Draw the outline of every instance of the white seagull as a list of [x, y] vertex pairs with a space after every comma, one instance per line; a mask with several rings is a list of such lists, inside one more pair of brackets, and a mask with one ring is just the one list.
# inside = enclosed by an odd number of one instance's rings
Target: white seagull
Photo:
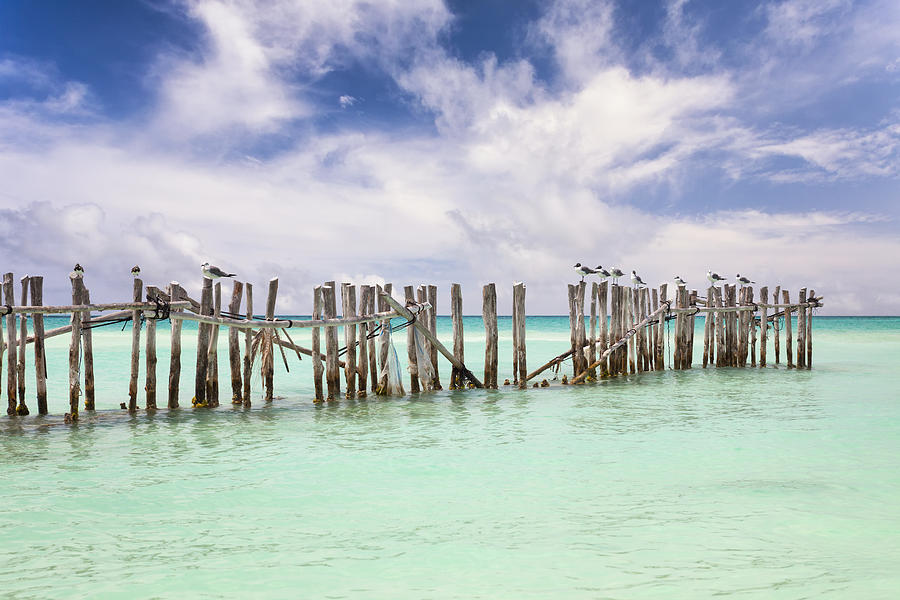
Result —
[[727, 279], [722, 277], [716, 273], [709, 271], [707, 273], [707, 278], [713, 286], [719, 282], [724, 281]]
[[611, 276], [616, 284], [618, 283], [618, 279], [623, 276], [624, 276], [624, 273], [618, 268], [613, 268], [610, 273]]
[[580, 275], [582, 282], [585, 276], [591, 274], [595, 273], [595, 271], [588, 267], [584, 266], [579, 262], [574, 265], [574, 269], [577, 274]]
[[209, 279], [217, 279], [225, 277], [232, 277], [236, 275], [235, 273], [227, 273], [215, 266], [210, 266], [209, 262], [204, 262], [201, 266], [201, 270], [204, 276]]
[[742, 277], [739, 273], [736, 276], [737, 281], [741, 283], [743, 285], [754, 284], [755, 282], [750, 280], [746, 277]]
[[131, 269], [131, 274], [132, 274], [134, 278], [138, 278], [140, 275], [141, 271], [140, 266], [136, 265]]
[[595, 272], [600, 280], [606, 279], [611, 276], [610, 272], [605, 269], [600, 265], [595, 268]]
[[71, 275], [78, 276], [83, 276], [84, 272], [83, 268], [80, 264], [76, 263], [71, 274]]
[[631, 276], [631, 280], [633, 284], [634, 285], [638, 287], [647, 285], [642, 281], [642, 279], [635, 273], [637, 272], [633, 270]]
[[680, 276], [676, 275], [674, 278], [674, 282], [679, 286], [683, 286], [686, 285], [686, 281], [681, 278]]

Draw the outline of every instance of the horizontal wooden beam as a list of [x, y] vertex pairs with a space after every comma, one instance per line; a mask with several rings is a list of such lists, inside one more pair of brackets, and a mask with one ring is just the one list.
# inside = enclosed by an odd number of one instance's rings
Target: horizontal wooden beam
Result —
[[[399, 311], [393, 310], [370, 315], [312, 320], [298, 320], [277, 318], [276, 320], [242, 320], [223, 317], [216, 318], [212, 316], [198, 315], [187, 313], [170, 313], [170, 319], [179, 319], [246, 329], [274, 329], [297, 328], [332, 327], [380, 321], [397, 317], [407, 317]], [[416, 305], [420, 311], [430, 308], [430, 304], [426, 303]]]
[[[113, 310], [152, 311], [156, 310], [158, 304], [149, 302], [127, 302], [123, 303], [92, 304], [76, 305], [48, 306], [16, 306], [0, 305], [0, 315], [19, 314], [67, 314], [77, 312], [101, 312]], [[169, 308], [177, 309], [190, 307], [190, 303], [186, 301], [168, 303]]]

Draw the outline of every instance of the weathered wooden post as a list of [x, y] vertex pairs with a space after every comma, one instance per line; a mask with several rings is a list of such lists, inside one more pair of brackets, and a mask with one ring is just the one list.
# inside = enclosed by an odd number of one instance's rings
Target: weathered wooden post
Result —
[[[95, 379], [92, 346], [91, 312], [82, 313], [82, 342], [84, 377], [84, 406], [85, 410], [95, 410]], [[83, 296], [83, 302], [86, 304], [91, 304], [91, 299], [90, 292], [87, 288], [83, 288], [82, 292]]]
[[[757, 367], [756, 352], [756, 345], [757, 341], [756, 332], [756, 314], [755, 310], [748, 312], [748, 323], [750, 339], [750, 357], [751, 367]], [[757, 306], [754, 302], [754, 291], [752, 287], [749, 287], [747, 294], [747, 300], [750, 306]]]
[[[35, 367], [36, 379], [36, 392], [39, 416], [48, 414], [47, 399], [46, 374], [45, 334], [43, 313], [35, 313], [33, 317]], [[36, 306], [42, 306], [42, 290], [43, 276], [32, 276], [30, 281], [32, 304]], [[0, 338], [2, 338], [2, 327], [0, 327]], [[0, 359], [0, 366], [2, 366], [2, 359]]]
[[[589, 326], [590, 330], [588, 352], [588, 363], [593, 364], [596, 360], [597, 332], [597, 317], [598, 295], [599, 291], [597, 282], [593, 282], [591, 286]], [[588, 376], [592, 379], [597, 379], [597, 374], [596, 369], [592, 369]]]
[[[710, 361], [711, 342], [710, 333], [714, 325], [714, 313], [710, 311], [705, 314], [703, 350], [702, 367], [705, 369]], [[712, 305], [712, 300], [714, 292], [712, 290], [712, 285], [707, 291], [707, 309]]]
[[760, 317], [760, 340], [759, 363], [760, 368], [766, 367], [767, 357], [768, 322], [768, 286], [762, 286], [760, 289], [761, 316]]
[[[370, 373], [369, 382], [369, 388], [372, 392], [376, 391], [379, 384], [380, 371], [377, 363], [378, 354], [376, 350], [376, 337], [374, 334], [377, 328], [376, 324], [373, 322], [368, 325], [370, 336], [367, 341], [368, 347], [368, 360]], [[376, 303], [376, 298], [378, 286], [376, 285], [372, 294], [369, 299], [368, 309], [370, 314], [375, 314], [377, 305], [380, 305], [380, 300]]]
[[[812, 330], [813, 306], [809, 306], [806, 321], [806, 335], [805, 337], [807, 346], [806, 359], [806, 366], [807, 370], [811, 369], [812, 363]], [[810, 301], [815, 298], [815, 291], [810, 288], [808, 299]]]
[[[779, 322], [778, 311], [775, 307], [773, 314], [774, 347], [775, 357], [775, 363], [776, 365], [780, 363], [780, 333], [781, 325]], [[780, 286], [776, 286], [775, 288], [773, 300], [774, 304], [777, 305], [781, 297], [780, 292]]]
[[[337, 329], [333, 327], [325, 327], [326, 354], [325, 377], [327, 388], [327, 401], [333, 401], [340, 398], [340, 379], [338, 361], [338, 344]], [[325, 283], [322, 289], [324, 305], [324, 315], [327, 320], [336, 317], [336, 302], [335, 281]]]
[[[746, 348], [748, 333], [746, 325], [748, 315], [747, 311], [741, 311], [737, 313], [737, 346], [738, 348], [736, 357], [737, 367], [746, 367]], [[747, 287], [741, 286], [738, 293], [738, 306], [742, 308], [746, 307], [747, 303]]]
[[[252, 347], [253, 333], [249, 328], [244, 330], [245, 340], [245, 348], [243, 360], [242, 378], [243, 380], [243, 408], [249, 408], [252, 406], [252, 392], [251, 387], [252, 365]], [[251, 321], [254, 318], [253, 311], [253, 286], [248, 281], [245, 285], [246, 297], [246, 318]]]
[[[464, 364], [464, 333], [462, 317], [463, 305], [462, 306], [461, 287], [459, 283], [451, 283], [451, 314], [453, 338], [453, 350], [454, 354], [459, 361]], [[464, 389], [465, 385], [465, 377], [455, 365], [451, 370], [450, 389]]]
[[[145, 362], [145, 378], [146, 410], [157, 410], [157, 366], [156, 343], [156, 334], [157, 324], [155, 318], [147, 318], [147, 335], [145, 343], [145, 351], [146, 355]], [[159, 291], [157, 287], [153, 286], [147, 286], [147, 301], [152, 302], [157, 300], [159, 296]]]
[[[209, 362], [208, 352], [210, 335], [210, 326], [204, 323], [198, 324], [197, 352], [196, 366], [194, 406], [207, 407], [207, 378]], [[204, 277], [202, 282], [200, 308], [200, 315], [211, 315], [213, 308], [213, 291], [212, 280]]]
[[[660, 314], [659, 319], [659, 324], [657, 334], [657, 370], [665, 370], [665, 340], [666, 318], [668, 309]], [[664, 283], [659, 286], [659, 291], [660, 307], [668, 302], [667, 297], [667, 284]]]
[[[78, 421], [80, 390], [80, 361], [82, 312], [72, 311], [72, 334], [69, 351], [69, 394], [70, 414], [69, 418], [73, 423]], [[82, 276], [74, 271], [70, 276], [72, 287], [72, 305], [78, 305], [83, 303], [83, 293]]]
[[[378, 353], [378, 369], [377, 388], [384, 390], [387, 386], [386, 364], [387, 364], [389, 348], [387, 344], [381, 344]], [[392, 295], [392, 283], [385, 283], [384, 286], [376, 285], [377, 306], [378, 312], [386, 312], [388, 304], [382, 294]], [[382, 332], [390, 329], [390, 320], [386, 319], [381, 321]], [[419, 291], [420, 296], [427, 295], [427, 290], [424, 286], [420, 286]], [[428, 322], [423, 324], [428, 328]]]
[[784, 319], [785, 331], [787, 368], [794, 368], [792, 346], [792, 323], [790, 302], [788, 290], [782, 290], [783, 302], [786, 305], [784, 309]]
[[[232, 396], [232, 405], [238, 405], [242, 404], [242, 385], [241, 360], [239, 342], [239, 330], [234, 327], [230, 327], [228, 331], [229, 361], [231, 378]], [[239, 314], [243, 290], [243, 284], [239, 281], [233, 281], [232, 294], [228, 309], [230, 315], [233, 316]]]
[[[426, 285], [419, 285], [416, 291], [417, 295], [417, 299], [419, 303], [426, 303], [428, 300], [428, 291]], [[433, 308], [423, 312], [416, 318], [421, 320], [431, 332], [430, 323], [430, 315], [429, 311], [434, 309]], [[432, 344], [428, 339], [423, 340], [424, 356], [430, 359], [431, 355]], [[433, 386], [433, 381], [421, 381], [421, 387], [426, 390], [435, 389]], [[385, 309], [386, 305], [379, 301], [379, 311]], [[418, 364], [417, 371], [418, 373]]]
[[[416, 393], [420, 392], [416, 351], [415, 342], [415, 327], [407, 327], [407, 352], [410, 377], [410, 393]], [[407, 304], [416, 302], [416, 293], [413, 285], [404, 286], [404, 296]], [[455, 389], [452, 386], [454, 376], [451, 374], [451, 389]]]
[[677, 370], [683, 369], [683, 357], [684, 349], [683, 334], [685, 314], [680, 310], [686, 308], [687, 298], [687, 292], [684, 285], [678, 285], [675, 295], [676, 309], [680, 309], [676, 313], [675, 324], [673, 368]]
[[[367, 396], [368, 366], [368, 355], [366, 346], [370, 329], [373, 327], [373, 323], [361, 323], [359, 326], [358, 360], [357, 371], [358, 378], [357, 393], [357, 398], [363, 398]], [[360, 285], [359, 315], [371, 315], [373, 312], [370, 307], [373, 291], [373, 287], [369, 285]], [[415, 380], [414, 374], [412, 379]]]
[[[137, 409], [139, 366], [141, 321], [141, 310], [132, 310], [132, 337], [131, 360], [131, 372], [129, 384], [129, 401], [128, 410], [135, 413]], [[143, 294], [143, 284], [141, 278], [135, 278], [133, 285], [133, 296], [132, 298], [134, 302], [141, 302]]]
[[[428, 285], [428, 301], [431, 305], [431, 309], [427, 313], [429, 321], [429, 329], [432, 334], [437, 337], [436, 321], [437, 317], [437, 285]], [[438, 349], [434, 344], [430, 344], [430, 355], [434, 374], [433, 389], [438, 390], [442, 389], [438, 359]]]
[[[574, 284], [567, 284], [567, 295], [569, 311], [570, 339], [571, 352], [572, 356], [573, 376], [574, 377], [580, 374], [580, 362], [578, 356], [577, 347], [576, 302], [576, 289]], [[514, 348], [514, 360], [516, 355], [515, 352], [515, 336], [513, 340]], [[514, 372], [517, 372], [516, 366], [514, 362]], [[513, 312], [513, 322], [516, 316]], [[513, 304], [513, 310], [515, 310], [515, 304]], [[513, 325], [513, 331], [515, 334], [515, 328]]]
[[[7, 386], [8, 406], [7, 413], [11, 416], [16, 414], [17, 401], [17, 387], [16, 350], [17, 348], [16, 315], [10, 312], [6, 317], [7, 331], [7, 361], [8, 365], [7, 374]], [[4, 301], [6, 305], [11, 306], [15, 305], [14, 298], [13, 272], [3, 274], [3, 289]]]
[[[516, 337], [518, 345], [516, 349], [518, 372], [516, 376], [520, 388], [524, 390], [527, 386], [526, 345], [525, 339], [526, 331], [525, 297], [526, 291], [524, 283], [519, 282], [513, 285], [513, 303], [515, 307], [516, 322], [514, 323], [514, 327], [517, 333]], [[580, 288], [581, 292], [582, 308], [581, 318], [580, 322], [581, 326], [581, 341], [584, 342], [584, 326], [583, 303], [584, 286], [582, 284]], [[582, 348], [579, 348], [579, 352], [582, 352]]]
[[[585, 310], [584, 312], [586, 284], [583, 280], [575, 286], [575, 337], [576, 343], [573, 349], [575, 353], [573, 360], [578, 360], [578, 365], [577, 370], [579, 374], [585, 370], [588, 364], [585, 353], [585, 346], [587, 341], [585, 327]], [[522, 292], [524, 305], [524, 286]]]
[[724, 306], [723, 288], [713, 287], [715, 307], [718, 309], [715, 321], [716, 355], [716, 366], [719, 367], [727, 366], [727, 354], [728, 352], [726, 342], [726, 324], [727, 316], [722, 310]]
[[[344, 332], [344, 338], [346, 350], [345, 355], [345, 378], [346, 388], [345, 397], [352, 400], [356, 395], [356, 378], [357, 374], [356, 357], [356, 343], [357, 337], [356, 330], [356, 326], [352, 324], [346, 324], [343, 326]], [[343, 317], [351, 317], [356, 316], [356, 288], [352, 284], [345, 282], [341, 286], [342, 312]]]
[[799, 293], [798, 302], [801, 306], [798, 309], [797, 323], [798, 328], [797, 335], [797, 354], [796, 367], [799, 369], [805, 369], [805, 354], [806, 346], [805, 342], [806, 324], [806, 319], [807, 309], [801, 305], [806, 303], [807, 290], [805, 287], [800, 289]]
[[484, 386], [488, 389], [497, 389], [498, 353], [497, 301], [495, 283], [489, 283], [483, 286], [483, 320], [485, 332]]
[[[651, 370], [660, 370], [659, 359], [659, 330], [664, 321], [664, 316], [660, 316], [650, 327], [650, 352]], [[659, 296], [657, 288], [651, 288], [651, 309], [652, 313], [656, 313], [659, 307]]]
[[[25, 399], [26, 386], [25, 388], [25, 369], [26, 343], [28, 336], [27, 319], [28, 315], [25, 313], [20, 314], [20, 329], [18, 355], [18, 361], [16, 366], [17, 374], [17, 386], [19, 402], [16, 410], [16, 414], [23, 416], [30, 414], [29, 413]], [[22, 277], [20, 281], [21, 289], [21, 306], [28, 306], [28, 300], [29, 277], [27, 275]]]
[[[322, 377], [324, 369], [321, 358], [321, 327], [313, 327], [311, 334], [311, 343], [313, 374], [315, 393], [315, 402], [319, 403], [324, 401], [324, 397]], [[312, 320], [319, 320], [323, 317], [325, 306], [323, 291], [323, 286], [315, 286], [313, 294], [313, 305]]]
[[[183, 321], [179, 319], [171, 319], [170, 352], [167, 405], [169, 409], [177, 409], [179, 405], [179, 390], [181, 370], [181, 344]], [[166, 289], [171, 301], [176, 302], [180, 301], [187, 296], [178, 282], [171, 281]], [[174, 312], [180, 312], [184, 309], [170, 309]]]
[[[608, 291], [608, 282], [604, 281], [599, 284], [597, 289], [600, 331], [599, 347], [601, 355], [608, 347], [610, 343], [608, 315], [609, 300]], [[599, 367], [599, 373], [600, 377], [609, 377], [609, 360], [603, 360]]]
[[[271, 402], [274, 398], [274, 346], [273, 348], [274, 333], [274, 329], [267, 329], [267, 336], [265, 337], [266, 349], [263, 353], [261, 362], [266, 402]], [[276, 276], [269, 280], [265, 317], [266, 321], [273, 321], [275, 317], [275, 307], [279, 280]], [[331, 301], [332, 303], [332, 309], [336, 310], [334, 304], [334, 299], [335, 289], [332, 281]], [[336, 328], [329, 328], [334, 329], [335, 349], [337, 342], [337, 332]], [[335, 369], [337, 369], [337, 353], [335, 350]]]
[[[642, 328], [641, 349], [643, 357], [644, 371], [653, 370], [651, 354], [652, 350], [652, 326]], [[650, 308], [650, 292], [648, 288], [641, 289], [641, 320], [651, 313]]]
[[[619, 333], [619, 325], [621, 317], [620, 310], [620, 286], [617, 284], [612, 284], [610, 290], [610, 322], [608, 336], [608, 347], [612, 347], [612, 344], [620, 338]], [[617, 375], [620, 373], [619, 354], [618, 349], [610, 353], [608, 359], [609, 371], [609, 375]]]

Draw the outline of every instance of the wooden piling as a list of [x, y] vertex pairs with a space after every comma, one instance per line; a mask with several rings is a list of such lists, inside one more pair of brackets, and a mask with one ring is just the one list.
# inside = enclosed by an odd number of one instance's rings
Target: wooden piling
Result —
[[[239, 342], [239, 332], [237, 328], [229, 327], [228, 334], [229, 360], [232, 392], [232, 405], [241, 405], [243, 401], [242, 396], [242, 384], [241, 361]], [[228, 307], [229, 314], [234, 315], [239, 314], [243, 292], [243, 285], [241, 281], [233, 281], [231, 300]]]
[[[516, 337], [518, 345], [516, 349], [518, 370], [516, 374], [520, 389], [525, 389], [527, 385], [526, 344], [525, 338], [526, 328], [525, 295], [526, 289], [524, 283], [519, 282], [513, 285], [513, 303], [515, 307], [516, 320], [514, 327], [517, 333]], [[584, 343], [584, 325], [583, 302], [584, 286], [582, 282], [580, 289], [582, 304], [580, 323], [580, 340]], [[579, 348], [579, 352], [582, 352], [582, 348]]]
[[[657, 334], [657, 370], [665, 370], [665, 342], [666, 318], [668, 310], [660, 312]], [[667, 303], [667, 284], [664, 283], [659, 286], [659, 291], [660, 307]]]
[[[407, 327], [407, 351], [410, 379], [410, 393], [420, 393], [420, 388], [418, 374], [418, 368], [415, 341], [415, 327]], [[417, 302], [416, 291], [413, 285], [408, 285], [404, 287], [404, 297], [407, 304], [413, 303]], [[451, 376], [451, 389], [453, 389], [453, 383], [455, 375], [455, 370]]]
[[[73, 311], [72, 316], [72, 334], [69, 351], [69, 397], [70, 419], [73, 423], [78, 421], [80, 390], [80, 379], [82, 319], [83, 312]], [[83, 294], [82, 275], [72, 272], [70, 279], [72, 286], [72, 305], [83, 304]]]
[[[250, 408], [252, 405], [251, 375], [252, 377], [252, 345], [253, 335], [252, 330], [248, 329], [244, 331], [245, 339], [245, 349], [243, 358], [242, 381], [243, 385], [242, 396], [244, 408]], [[251, 321], [254, 318], [253, 311], [253, 286], [248, 281], [245, 285], [246, 297], [246, 318]], [[318, 358], [318, 351], [316, 355]]]
[[484, 386], [489, 389], [497, 389], [498, 353], [497, 303], [496, 288], [495, 283], [490, 283], [483, 286], [483, 320], [485, 331]]
[[[219, 402], [218, 357], [217, 353], [218, 347], [218, 337], [220, 325], [210, 325], [209, 344], [207, 349], [208, 355], [207, 382], [207, 403], [210, 408], [219, 407]], [[216, 281], [213, 287], [213, 316], [218, 319], [221, 315], [221, 282]]]
[[[683, 338], [684, 321], [686, 317], [685, 313], [676, 311], [673, 359], [673, 368], [677, 370], [683, 369], [683, 355], [684, 351]], [[676, 290], [675, 295], [675, 305], [677, 309], [681, 309], [686, 308], [687, 300], [687, 292], [684, 285], [679, 285]]]
[[[814, 308], [811, 306], [807, 309], [806, 328], [806, 334], [805, 336], [807, 349], [806, 354], [806, 366], [807, 370], [810, 370], [812, 366], [812, 321]], [[812, 289], [809, 290], [808, 300], [815, 298], [815, 291]]]
[[[464, 364], [464, 333], [462, 316], [463, 308], [461, 293], [461, 285], [458, 283], [451, 283], [451, 314], [453, 338], [453, 353], [460, 362]], [[465, 385], [465, 379], [463, 375], [457, 367], [453, 366], [451, 373], [450, 385], [450, 389], [464, 389]]]
[[[757, 337], [756, 330], [756, 320], [755, 311], [748, 313], [748, 323], [750, 339], [750, 359], [751, 367], [757, 367], [756, 350]], [[755, 305], [754, 300], [754, 291], [752, 287], [750, 287], [747, 292], [748, 298], [748, 304], [752, 306]]]
[[[27, 314], [21, 314], [19, 319], [20, 323], [20, 329], [18, 353], [18, 360], [16, 365], [17, 377], [18, 405], [16, 409], [16, 414], [23, 416], [30, 414], [29, 413], [25, 399], [26, 386], [25, 377], [26, 342], [28, 337]], [[21, 306], [28, 306], [29, 277], [26, 275], [20, 279], [21, 291]]]
[[[599, 352], [602, 354], [609, 346], [609, 333], [608, 310], [609, 306], [608, 293], [608, 282], [604, 281], [599, 283], [597, 288], [600, 331], [599, 346]], [[609, 363], [608, 359], [600, 362], [599, 369], [599, 373], [600, 377], [609, 377]]]
[[[607, 349], [611, 347], [615, 340], [621, 339], [620, 331], [621, 315], [621, 286], [615, 283], [610, 286], [610, 322]], [[618, 349], [608, 355], [609, 374], [615, 376], [621, 374], [621, 351]]]
[[[590, 303], [589, 332], [589, 336], [588, 355], [587, 359], [589, 364], [593, 364], [596, 360], [597, 334], [597, 316], [598, 294], [598, 282], [593, 282], [591, 286]], [[590, 379], [597, 379], [597, 374], [596, 369], [592, 369], [588, 376]]]
[[[267, 347], [262, 356], [261, 368], [264, 386], [265, 402], [271, 402], [274, 398], [274, 332], [270, 330], [265, 341]], [[277, 277], [273, 277], [269, 282], [267, 296], [265, 317], [266, 321], [274, 321], [275, 315], [276, 299], [279, 281]], [[337, 354], [336, 350], [337, 340], [337, 328], [329, 328], [334, 330], [335, 354], [334, 352], [335, 369], [337, 369]], [[332, 285], [330, 301], [332, 310], [336, 310], [334, 305], [335, 299], [334, 281]], [[335, 371], [335, 375], [339, 380], [339, 375]]]
[[[588, 362], [585, 355], [585, 347], [587, 343], [585, 325], [585, 310], [584, 312], [586, 286], [585, 281], [580, 281], [575, 288], [575, 331], [576, 345], [574, 346], [575, 352], [575, 356], [579, 363], [577, 371], [579, 374], [587, 368]], [[519, 340], [519, 346], [521, 347], [523, 341]], [[514, 300], [514, 305], [519, 306]]]
[[[570, 335], [570, 345], [572, 357], [573, 377], [580, 374], [581, 364], [579, 353], [577, 336], [576, 313], [576, 286], [573, 284], [568, 284], [567, 288], [568, 296]], [[517, 372], [515, 361], [517, 356], [515, 350], [516, 346], [515, 333], [515, 325], [513, 325], [513, 341], [514, 373]], [[515, 303], [513, 303], [513, 322], [515, 322]]]
[[[780, 334], [781, 326], [779, 320], [777, 308], [773, 315], [774, 346], [775, 358], [775, 363], [776, 365], [780, 363]], [[780, 297], [780, 286], [776, 286], [774, 292], [773, 300], [777, 304]]]
[[[805, 369], [806, 363], [805, 359], [806, 349], [805, 337], [806, 331], [806, 317], [807, 311], [805, 307], [798, 307], [797, 324], [797, 354], [796, 367], [799, 369]], [[802, 305], [806, 303], [807, 290], [804, 286], [799, 292], [798, 303]]]
[[[716, 367], [723, 367], [728, 365], [728, 350], [726, 340], [726, 314], [720, 310], [716, 313], [715, 322], [716, 354]], [[715, 308], [724, 309], [724, 293], [723, 288], [713, 286]]]
[[[195, 375], [195, 395], [193, 401], [193, 406], [207, 407], [207, 379], [209, 360], [208, 350], [211, 330], [209, 324], [199, 323], [198, 328], [196, 368]], [[204, 277], [202, 281], [200, 308], [200, 315], [211, 315], [213, 311], [213, 280]]]
[[[340, 385], [340, 378], [338, 362], [338, 339], [337, 328], [329, 327], [325, 329], [326, 353], [325, 378], [327, 387], [327, 400], [332, 401], [339, 399], [341, 394]], [[323, 295], [325, 318], [336, 318], [335, 281], [325, 283], [322, 289]]]
[[[179, 392], [181, 369], [181, 342], [183, 321], [179, 319], [170, 319], [171, 332], [170, 337], [170, 359], [168, 383], [167, 405], [169, 409], [177, 409], [179, 405]], [[181, 301], [186, 295], [183, 289], [178, 282], [172, 281], [166, 288], [171, 302]], [[184, 309], [171, 309], [171, 312], [179, 312]]]
[[[652, 361], [652, 343], [653, 345], [652, 327], [649, 326], [642, 329], [641, 346], [645, 371], [653, 370]], [[643, 319], [652, 312], [650, 309], [650, 290], [644, 287], [641, 291], [641, 319]]]
[[[367, 387], [369, 366], [367, 347], [368, 336], [371, 328], [374, 327], [374, 323], [359, 323], [358, 344], [358, 356], [357, 373], [358, 377], [357, 390], [357, 398], [363, 398], [367, 396]], [[373, 314], [373, 310], [369, 307], [372, 299], [373, 287], [369, 285], [360, 285], [359, 315], [368, 315]]]
[[[747, 312], [743, 311], [737, 314], [737, 331], [736, 335], [737, 341], [737, 347], [736, 366], [741, 367], [746, 367], [746, 353], [747, 335], [748, 331], [746, 327], [746, 323], [749, 316]], [[742, 307], [746, 305], [747, 287], [741, 286], [738, 292], [738, 300], [737, 305]]]
[[768, 321], [768, 291], [768, 286], [761, 286], [760, 291], [761, 312], [760, 319], [760, 337], [759, 360], [759, 367], [762, 368], [766, 367], [767, 359]]
[[[357, 329], [355, 324], [348, 324], [343, 326], [344, 332], [344, 341], [346, 349], [344, 361], [345, 365], [345, 379], [346, 389], [345, 396], [348, 400], [356, 397], [357, 357], [356, 345], [357, 341]], [[345, 317], [356, 317], [356, 287], [349, 283], [345, 282], [341, 286], [342, 314]]]
[[[437, 338], [436, 320], [437, 318], [437, 285], [428, 285], [428, 301], [431, 305], [431, 309], [428, 311], [429, 327], [430, 332]], [[434, 375], [433, 389], [437, 390], [441, 390], [440, 373], [438, 359], [438, 348], [433, 344], [431, 344], [430, 353]]]
[[[369, 381], [370, 391], [375, 392], [379, 383], [379, 376], [380, 372], [378, 368], [376, 345], [376, 335], [371, 335], [368, 339], [368, 359], [370, 374]], [[376, 306], [380, 305], [381, 301], [376, 299], [378, 287], [377, 284], [373, 289], [373, 293], [369, 300], [369, 314], [375, 314]], [[373, 322], [368, 325], [370, 334], [375, 332], [377, 325]]]
[[[147, 334], [145, 344], [145, 351], [146, 355], [145, 362], [145, 378], [146, 410], [157, 410], [157, 365], [156, 342], [156, 332], [157, 326], [156, 319], [152, 318], [147, 318]], [[152, 302], [159, 297], [159, 290], [154, 286], [147, 286], [147, 299]]]
[[[790, 306], [786, 306], [784, 309], [784, 313], [785, 345], [787, 365], [789, 369], [794, 368], [792, 346], [792, 325], [791, 310]], [[783, 302], [785, 305], [789, 305], [790, 303], [788, 290], [783, 290], [782, 293]]]
[[[726, 315], [726, 323], [727, 365], [732, 367], [737, 366], [738, 331], [737, 322], [737, 312], [728, 312]], [[736, 307], [736, 285], [724, 284], [723, 291], [725, 295], [725, 307]]]
[[[710, 339], [710, 334], [714, 321], [714, 313], [708, 312], [705, 314], [703, 350], [702, 368], [706, 369], [709, 362], [711, 346]], [[711, 300], [713, 297], [712, 287], [707, 289], [707, 305], [710, 306]]]
[[[6, 316], [7, 333], [6, 352], [8, 366], [7, 371], [7, 386], [8, 406], [7, 413], [11, 416], [16, 414], [17, 400], [17, 383], [16, 352], [17, 348], [16, 315], [11, 313]], [[14, 306], [14, 294], [13, 273], [10, 272], [3, 275], [3, 289], [4, 303], [9, 306]]]
[[[325, 398], [323, 391], [323, 386], [322, 377], [324, 370], [321, 358], [320, 345], [321, 327], [314, 327], [311, 333], [311, 342], [313, 373], [315, 392], [315, 402], [323, 402]], [[322, 286], [315, 286], [313, 296], [313, 307], [312, 318], [317, 320], [323, 317], [325, 305]]]
[[[377, 389], [387, 390], [387, 381], [386, 366], [389, 354], [389, 348], [387, 344], [381, 344], [378, 350], [378, 359], [379, 375], [377, 379]], [[383, 312], [387, 310], [388, 303], [382, 294], [392, 295], [392, 283], [385, 283], [383, 287], [377, 285], [376, 290], [378, 311]], [[390, 328], [390, 320], [386, 319], [381, 321], [382, 332]], [[421, 298], [427, 297], [427, 286], [420, 286], [419, 293]], [[424, 322], [420, 324], [427, 330], [430, 331], [430, 324], [425, 316]]]
[[[661, 317], [651, 325], [649, 330], [650, 344], [650, 350], [651, 370], [660, 370], [658, 352], [659, 334], [659, 330], [662, 325], [664, 317]], [[656, 313], [659, 307], [659, 296], [657, 288], [651, 288], [651, 312]]]
[[[417, 295], [417, 299], [419, 303], [424, 303], [428, 302], [428, 290], [426, 285], [419, 285], [416, 291]], [[426, 338], [423, 342], [423, 355], [430, 361], [432, 345]], [[417, 316], [417, 319], [421, 319], [423, 324], [430, 330], [430, 322], [429, 311], [424, 311]], [[421, 390], [429, 390], [433, 389], [433, 376], [431, 381], [421, 381]], [[385, 306], [382, 301], [379, 305], [379, 310]], [[418, 362], [417, 364], [417, 374], [418, 372]]]
[[[137, 412], [139, 365], [140, 346], [141, 318], [142, 314], [140, 310], [133, 310], [131, 315], [132, 321], [131, 370], [129, 384], [129, 399], [128, 410], [131, 412]], [[141, 278], [135, 278], [133, 284], [133, 291], [132, 300], [135, 302], [141, 302], [143, 294], [143, 284]]]
[[[93, 320], [89, 311], [82, 314], [82, 344], [84, 376], [84, 406], [85, 410], [95, 410], [95, 379], [92, 344], [92, 331], [90, 324]], [[91, 303], [90, 292], [87, 288], [83, 288], [83, 301], [86, 305]]]
[[[36, 394], [39, 416], [48, 414], [47, 400], [46, 373], [45, 334], [43, 314], [37, 313], [33, 315], [34, 347], [34, 360], [36, 379]], [[42, 305], [42, 290], [43, 276], [32, 276], [30, 280], [31, 298], [32, 305], [38, 306]], [[0, 327], [0, 338], [2, 338], [2, 327]]]

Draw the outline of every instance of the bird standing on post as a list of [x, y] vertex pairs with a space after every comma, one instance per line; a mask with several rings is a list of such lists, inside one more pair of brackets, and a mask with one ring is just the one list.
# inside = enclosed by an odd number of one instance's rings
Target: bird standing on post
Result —
[[138, 278], [140, 275], [141, 271], [140, 266], [136, 265], [131, 269], [131, 274], [132, 274], [134, 278]]
[[595, 273], [597, 274], [599, 279], [602, 280], [609, 278], [611, 275], [609, 271], [605, 269], [599, 264], [595, 269]]
[[70, 276], [83, 276], [84, 272], [83, 268], [80, 264], [76, 263]]
[[740, 274], [736, 274], [736, 280], [741, 283], [742, 287], [746, 285], [753, 284], [756, 282], [750, 280], [746, 277], [742, 277]]
[[709, 271], [707, 273], [707, 278], [714, 287], [718, 283], [726, 280], [726, 278], [722, 277], [716, 273]]
[[217, 279], [225, 277], [232, 277], [236, 275], [235, 273], [227, 273], [223, 271], [223, 270], [216, 266], [210, 266], [209, 262], [204, 262], [201, 266], [201, 270], [204, 276], [209, 279]]
[[637, 275], [635, 270], [633, 270], [631, 276], [631, 280], [633, 285], [637, 287], [645, 286], [646, 285], [641, 278]]
[[679, 286], [683, 286], [686, 285], [686, 281], [681, 278], [680, 276], [676, 275], [674, 278], [674, 282]]
[[624, 273], [618, 268], [613, 268], [610, 273], [610, 274], [613, 279], [615, 284], [618, 284], [618, 279], [623, 276], [624, 276]]
[[588, 267], [584, 266], [579, 262], [574, 265], [574, 269], [576, 274], [580, 275], [582, 282], [585, 276], [596, 272]]

